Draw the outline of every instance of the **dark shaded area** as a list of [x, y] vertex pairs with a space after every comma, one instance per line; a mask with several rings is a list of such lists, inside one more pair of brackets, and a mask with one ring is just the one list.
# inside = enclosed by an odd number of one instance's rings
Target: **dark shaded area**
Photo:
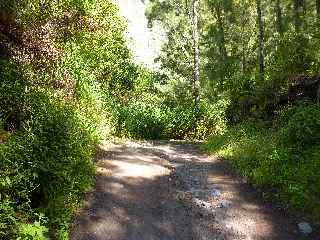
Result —
[[[106, 192], [97, 185], [93, 195], [94, 201], [91, 205], [87, 216], [81, 217], [79, 220], [84, 229], [90, 229], [95, 224], [99, 225], [105, 221], [104, 225], [94, 227], [100, 231], [96, 232], [77, 233], [72, 235], [71, 239], [135, 239], [139, 240], [158, 239], [189, 239], [193, 234], [190, 228], [191, 224], [190, 219], [182, 207], [177, 205], [172, 195], [163, 189], [166, 185], [165, 179], [160, 178], [150, 182], [145, 180], [140, 182], [137, 187], [134, 183], [131, 185], [113, 178], [104, 177], [99, 180], [122, 185], [130, 195], [130, 199], [123, 198], [114, 194]], [[176, 224], [183, 222], [184, 226]], [[132, 180], [132, 182], [137, 182], [137, 180]], [[111, 216], [114, 219], [110, 220]]]
[[270, 120], [274, 119], [277, 115], [277, 111], [281, 108], [292, 105], [292, 104], [296, 104], [300, 101], [306, 101], [310, 103], [315, 103], [320, 101], [320, 76], [317, 75], [313, 76], [302, 75], [298, 75], [288, 79], [288, 85], [285, 90], [268, 89], [264, 89], [263, 94], [259, 95], [250, 94], [242, 96], [239, 98], [234, 100], [227, 112], [227, 115], [230, 123], [237, 123], [244, 119], [252, 118], [259, 119]]
[[302, 75], [295, 78], [294, 81], [289, 88], [287, 98], [289, 103], [292, 103], [296, 101], [306, 99], [312, 101], [319, 101], [320, 95], [320, 76], [311, 76], [313, 77]]

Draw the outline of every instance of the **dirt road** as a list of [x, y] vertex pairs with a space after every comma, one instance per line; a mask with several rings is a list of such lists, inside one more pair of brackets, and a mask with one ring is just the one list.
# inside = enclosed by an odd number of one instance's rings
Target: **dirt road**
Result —
[[229, 168], [220, 160], [209, 157], [200, 151], [198, 145], [179, 142], [133, 143], [129, 142], [125, 144], [102, 146], [97, 157], [98, 172], [96, 186], [88, 195], [83, 208], [74, 221], [70, 236], [71, 240], [219, 240], [233, 240], [237, 239], [254, 240], [274, 240], [307, 239], [298, 236], [295, 222], [268, 204], [263, 202], [261, 198], [253, 189], [237, 180], [230, 172]]

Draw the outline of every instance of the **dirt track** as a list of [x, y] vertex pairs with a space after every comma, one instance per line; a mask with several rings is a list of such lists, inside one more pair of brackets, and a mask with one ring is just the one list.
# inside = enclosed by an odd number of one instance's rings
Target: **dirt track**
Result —
[[218, 159], [212, 158], [201, 152], [198, 145], [179, 142], [133, 143], [126, 144], [102, 146], [97, 157], [98, 172], [96, 185], [85, 201], [84, 207], [74, 221], [70, 236], [71, 240], [219, 240], [233, 240], [237, 239], [254, 240], [274, 240], [307, 239], [297, 235], [296, 223], [282, 213], [262, 201], [260, 196], [247, 185], [239, 182], [236, 177], [232, 176], [228, 167]]

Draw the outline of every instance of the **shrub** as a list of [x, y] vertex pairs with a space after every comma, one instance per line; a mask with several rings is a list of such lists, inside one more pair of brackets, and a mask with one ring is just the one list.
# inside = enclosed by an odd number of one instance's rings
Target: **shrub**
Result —
[[22, 224], [19, 228], [19, 238], [18, 236], [17, 240], [47, 240], [48, 238], [47, 236], [48, 230], [44, 225], [45, 221], [42, 215], [40, 215], [38, 220], [33, 223]]
[[122, 134], [129, 137], [133, 138], [142, 139], [158, 139], [163, 137], [163, 131], [165, 127], [165, 124], [163, 120], [163, 111], [159, 107], [149, 104], [141, 102], [135, 103], [130, 103], [126, 105], [119, 105], [115, 114], [117, 134]]
[[[49, 224], [56, 230], [62, 222], [69, 220], [83, 193], [89, 188], [92, 183], [95, 170], [92, 160], [92, 155], [97, 139], [86, 129], [74, 107], [66, 105], [63, 101], [54, 98], [48, 93], [39, 92], [28, 96], [29, 101], [25, 103], [28, 109], [27, 116], [20, 131], [8, 139], [7, 143], [0, 145], [0, 152], [1, 190], [0, 207], [10, 214], [6, 218], [1, 215], [1, 221], [4, 221], [5, 236], [18, 233], [13, 224], [22, 220], [17, 217], [16, 212], [22, 211], [22, 215], [27, 215], [32, 212], [32, 208], [44, 212], [49, 219]], [[31, 226], [27, 225], [26, 229], [36, 229]]]
[[282, 143], [294, 147], [303, 147], [308, 146], [315, 145], [320, 143], [320, 105], [316, 104], [306, 105], [308, 104], [300, 104], [283, 113], [281, 120], [284, 127], [281, 131], [281, 137]]
[[226, 127], [226, 110], [230, 102], [224, 99], [219, 99], [221, 100], [217, 100], [214, 104], [210, 104], [206, 102], [205, 101], [201, 103], [201, 105], [199, 117], [196, 121], [196, 125], [194, 129], [193, 138], [196, 139], [204, 140], [213, 135], [216, 135], [220, 133], [223, 133]]
[[162, 103], [158, 100], [151, 103], [146, 100], [141, 100], [138, 102], [129, 102], [125, 104], [118, 103], [117, 107], [112, 110], [114, 114], [113, 119], [115, 123], [116, 135], [120, 135], [133, 138], [142, 139], [206, 139], [210, 134], [220, 132], [224, 129], [225, 120], [224, 111], [219, 107], [223, 107], [222, 103], [212, 105], [201, 103], [200, 110], [198, 117], [195, 116], [193, 104], [191, 103], [185, 103], [182, 105], [177, 104], [169, 107]]
[[[0, 60], [0, 174], [0, 239], [42, 239], [47, 226], [54, 238], [66, 239], [71, 216], [85, 192], [92, 184], [95, 170], [92, 157], [95, 146], [104, 133], [100, 133], [108, 127], [110, 116], [109, 110], [112, 106], [106, 107], [111, 94], [132, 90], [137, 67], [132, 63], [130, 52], [126, 46], [122, 33], [126, 25], [118, 15], [117, 7], [109, 1], [83, 1], [73, 0], [51, 1], [12, 1], [0, 0], [1, 10], [1, 19], [7, 27], [0, 37], [8, 42], [9, 60]], [[36, 216], [39, 213], [44, 213], [48, 221], [40, 223]], [[10, 134], [1, 128], [12, 130]]]
[[164, 136], [169, 139], [171, 138], [174, 139], [183, 139], [192, 133], [189, 132], [195, 127], [196, 123], [196, 119], [194, 113], [193, 108], [191, 104], [189, 105], [185, 104], [183, 105], [177, 106], [169, 108], [168, 107], [164, 113], [165, 115], [165, 127]]
[[[17, 225], [17, 220], [15, 217], [15, 211], [11, 203], [7, 198], [5, 194], [1, 194], [0, 203], [0, 238], [3, 239], [7, 239], [11, 237], [15, 234], [15, 232]], [[2, 177], [1, 178], [0, 183], [1, 188], [0, 189], [3, 190], [3, 188], [10, 182]]]
[[26, 82], [23, 78], [21, 73], [17, 66], [13, 63], [7, 60], [0, 60], [0, 70], [1, 74], [0, 78], [0, 119], [4, 122], [4, 127], [9, 128], [16, 128], [20, 121], [22, 116], [18, 116], [21, 114], [23, 100], [25, 95], [26, 86], [27, 86]]

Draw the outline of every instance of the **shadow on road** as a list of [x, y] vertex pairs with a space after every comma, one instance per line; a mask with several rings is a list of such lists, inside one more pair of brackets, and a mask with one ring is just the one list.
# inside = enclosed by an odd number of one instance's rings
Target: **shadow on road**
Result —
[[[263, 202], [258, 194], [254, 193], [250, 187], [237, 181], [225, 164], [219, 160], [210, 158], [199, 150], [199, 145], [177, 142], [155, 142], [143, 144], [131, 143], [100, 148], [97, 155], [97, 178], [95, 187], [88, 195], [83, 208], [75, 219], [70, 234], [70, 239], [75, 240], [173, 240], [238, 239], [300, 239], [292, 233], [294, 228], [289, 218]], [[212, 197], [212, 188], [219, 189], [220, 197]], [[231, 202], [229, 207], [219, 207], [221, 203], [226, 201]], [[203, 192], [204, 194], [198, 196], [195, 192]], [[196, 201], [201, 204], [194, 204], [194, 200]]]

